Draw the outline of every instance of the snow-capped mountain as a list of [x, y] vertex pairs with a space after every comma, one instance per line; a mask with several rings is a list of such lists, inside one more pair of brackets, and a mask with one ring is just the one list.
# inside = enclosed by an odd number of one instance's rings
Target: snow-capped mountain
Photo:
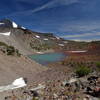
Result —
[[[65, 46], [64, 45], [63, 39], [57, 37], [50, 33], [44, 33], [34, 32], [28, 29], [27, 29], [24, 27], [15, 23], [15, 22], [8, 19], [3, 19], [5, 20], [0, 21], [0, 41], [12, 46], [13, 46], [20, 51], [21, 54], [32, 54], [34, 52], [45, 51], [47, 50], [56, 48], [61, 47], [61, 48]], [[62, 45], [59, 45], [60, 44]]]
[[11, 21], [8, 19], [4, 19], [0, 21], [0, 35], [10, 36], [11, 34], [11, 29], [13, 28], [17, 28], [21, 27], [14, 22], [15, 21]]
[[13, 21], [8, 20], [10, 19], [4, 19], [0, 21], [0, 27], [11, 28], [18, 28], [20, 26], [18, 25]]

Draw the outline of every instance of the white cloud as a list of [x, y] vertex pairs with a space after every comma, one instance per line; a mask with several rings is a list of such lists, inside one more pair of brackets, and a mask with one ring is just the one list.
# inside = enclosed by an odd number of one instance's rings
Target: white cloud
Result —
[[57, 7], [65, 5], [69, 5], [77, 2], [80, 0], [53, 0], [45, 4], [34, 9], [32, 9], [24, 11], [16, 12], [8, 15], [8, 16], [19, 15], [23, 15], [21, 14], [26, 15], [32, 14], [45, 9]]
[[66, 39], [68, 40], [72, 40], [77, 42], [81, 42], [85, 41], [86, 42], [96, 41], [100, 41], [100, 39], [93, 38], [91, 39], [84, 39], [86, 38], [82, 39], [78, 38], [80, 39], [73, 38], [75, 39]]
[[89, 32], [90, 31], [94, 31], [100, 29], [100, 21], [95, 21], [97, 20], [93, 21], [87, 21], [89, 20], [85, 21], [83, 21], [77, 20], [79, 21], [76, 20], [74, 21], [65, 21], [65, 22], [60, 24], [59, 27], [58, 31], [60, 32], [64, 32], [64, 33], [68, 32], [71, 33], [69, 32], [74, 33], [72, 32], [76, 33], [74, 32], [80, 32], [84, 33], [88, 31]]
[[81, 37], [79, 38], [83, 37], [94, 36], [100, 36], [100, 32], [95, 32], [97, 33], [87, 33], [81, 34], [69, 35], [64, 35], [60, 37], [67, 38], [77, 38]]
[[94, 40], [93, 38], [93, 40], [89, 39], [69, 39], [77, 42], [84, 42], [82, 41], [90, 42]]
[[78, 0], [54, 0], [52, 1], [47, 3], [37, 8], [32, 11], [34, 13], [48, 8], [52, 8], [57, 7], [63, 5], [68, 5], [78, 2]]

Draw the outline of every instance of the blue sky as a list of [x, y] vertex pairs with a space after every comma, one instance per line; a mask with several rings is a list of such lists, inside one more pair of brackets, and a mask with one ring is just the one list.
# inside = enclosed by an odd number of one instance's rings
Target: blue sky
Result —
[[80, 40], [100, 40], [100, 10], [100, 0], [3, 0], [1, 1], [0, 2], [0, 19], [7, 18], [9, 18], [19, 24], [25, 27], [34, 31], [43, 32], [49, 32], [67, 39]]

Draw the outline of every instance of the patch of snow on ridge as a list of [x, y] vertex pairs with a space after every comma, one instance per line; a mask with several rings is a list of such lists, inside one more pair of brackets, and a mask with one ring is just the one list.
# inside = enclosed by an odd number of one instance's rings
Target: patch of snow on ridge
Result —
[[27, 29], [26, 28], [22, 26], [21, 28], [23, 29]]
[[86, 50], [82, 50], [84, 51], [71, 51], [69, 52], [76, 53], [83, 53], [88, 51]]
[[40, 38], [40, 36], [36, 35], [37, 38]]
[[64, 46], [64, 44], [57, 44], [60, 46]]
[[23, 78], [22, 77], [20, 78], [15, 80], [12, 84], [12, 85], [17, 86], [17, 88], [26, 86], [26, 84]]
[[28, 84], [25, 83], [25, 81], [22, 77], [20, 78], [15, 80], [12, 84], [5, 86], [0, 86], [0, 92], [5, 92], [3, 91], [11, 90], [19, 88], [24, 87]]
[[36, 52], [39, 54], [44, 54], [44, 52]]
[[18, 28], [18, 25], [14, 22], [12, 22], [13, 28]]
[[11, 32], [6, 32], [4, 33], [0, 33], [0, 35], [10, 36]]
[[0, 25], [6, 24], [4, 23], [0, 23]]
[[59, 40], [60, 38], [61, 37], [57, 37], [55, 38]]
[[44, 38], [44, 40], [49, 40], [46, 38]]

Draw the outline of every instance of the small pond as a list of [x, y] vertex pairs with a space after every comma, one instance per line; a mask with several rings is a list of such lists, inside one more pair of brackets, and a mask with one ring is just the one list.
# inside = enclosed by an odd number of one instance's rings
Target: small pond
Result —
[[44, 65], [55, 62], [63, 60], [65, 58], [65, 54], [61, 53], [47, 53], [43, 54], [38, 54], [30, 55], [29, 57], [33, 60], [43, 65]]

